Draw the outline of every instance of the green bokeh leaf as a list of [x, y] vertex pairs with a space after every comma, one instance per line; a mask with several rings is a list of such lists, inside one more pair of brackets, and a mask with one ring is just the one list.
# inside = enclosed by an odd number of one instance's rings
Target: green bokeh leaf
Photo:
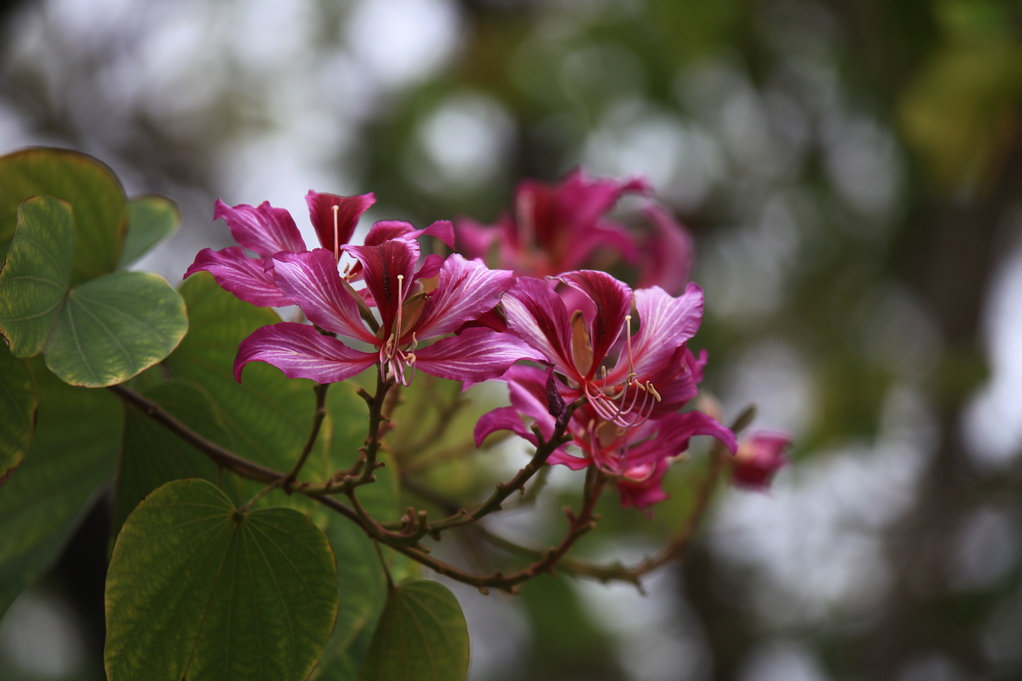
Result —
[[324, 535], [304, 516], [292, 509], [261, 509], [242, 515], [217, 487], [202, 480], [182, 480], [162, 486], [141, 503], [125, 523], [114, 550], [107, 578], [107, 636], [105, 660], [109, 681], [144, 679], [174, 681], [231, 680], [300, 681], [309, 675], [329, 636], [337, 610], [337, 579], [334, 558]]
[[37, 359], [31, 366], [38, 382], [39, 406], [36, 433], [25, 459], [0, 491], [0, 517], [4, 526], [0, 536], [0, 614], [6, 611], [17, 594], [46, 570], [56, 559], [75, 528], [114, 474], [121, 441], [123, 408], [114, 396], [104, 392], [71, 387], [57, 379]]
[[[115, 491], [113, 514], [113, 538], [117, 535], [125, 520], [144, 497], [165, 483], [186, 478], [201, 478], [215, 483], [217, 479], [217, 467], [208, 457], [136, 408], [126, 407], [123, 447]], [[159, 404], [189, 427], [213, 442], [225, 446], [228, 438], [218, 423], [208, 402], [201, 393], [187, 385], [168, 381], [144, 392], [145, 396]], [[227, 477], [233, 482], [237, 478]]]
[[153, 274], [121, 271], [98, 278], [71, 290], [61, 311], [46, 350], [46, 362], [50, 369], [68, 383], [89, 387], [103, 387], [124, 381], [162, 360], [180, 343], [189, 326], [183, 300], [163, 279]]
[[120, 184], [109, 168], [93, 158], [74, 151], [45, 148], [30, 148], [0, 158], [0, 258], [4, 255], [14, 234], [16, 210], [22, 202], [34, 196], [51, 196], [67, 201], [73, 208], [77, 228], [71, 282], [72, 286], [113, 271], [118, 264], [127, 218], [126, 200]]
[[28, 450], [34, 431], [34, 420], [38, 403], [37, 392], [33, 375], [25, 363], [12, 355], [7, 345], [0, 340], [0, 490], [6, 479], [20, 463]]
[[455, 596], [443, 585], [432, 581], [412, 581], [395, 587], [388, 596], [388, 600], [375, 632], [360, 675], [360, 681], [463, 681], [467, 676], [469, 657], [469, 639], [464, 616]]
[[71, 207], [66, 202], [50, 197], [38, 197], [25, 201], [17, 210], [17, 229], [0, 276], [0, 330], [10, 343], [11, 350], [16, 357], [30, 357], [42, 352], [64, 301], [71, 275], [75, 238], [75, 226]]
[[134, 263], [158, 243], [176, 231], [180, 222], [180, 215], [176, 206], [173, 202], [163, 196], [142, 196], [128, 202], [128, 226], [118, 267], [122, 268]]

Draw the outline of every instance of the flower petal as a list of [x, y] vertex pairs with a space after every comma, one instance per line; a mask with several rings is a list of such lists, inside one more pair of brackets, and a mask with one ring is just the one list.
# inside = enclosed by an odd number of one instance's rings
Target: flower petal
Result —
[[645, 178], [635, 177], [624, 180], [609, 178], [590, 178], [580, 169], [576, 169], [560, 185], [556, 190], [558, 207], [562, 214], [570, 215], [575, 223], [581, 225], [592, 225], [613, 207], [622, 196], [633, 193], [644, 194], [652, 193], [652, 187]]
[[461, 335], [445, 338], [425, 348], [415, 351], [416, 366], [423, 371], [438, 377], [475, 383], [499, 377], [516, 361], [522, 359], [534, 359], [535, 351], [524, 346], [517, 338], [507, 333], [497, 333], [485, 328], [471, 328], [464, 331]]
[[703, 291], [696, 283], [689, 283], [684, 294], [677, 298], [672, 297], [659, 287], [635, 290], [635, 300], [641, 326], [633, 340], [634, 370], [641, 377], [653, 372], [674, 354], [675, 350], [694, 336], [700, 327], [703, 310]]
[[419, 321], [414, 330], [420, 340], [454, 332], [466, 322], [474, 321], [497, 305], [501, 296], [514, 282], [514, 273], [504, 270], [490, 270], [481, 260], [467, 260], [455, 253], [447, 258], [440, 270], [437, 287], [426, 303]]
[[594, 302], [596, 310], [591, 323], [591, 339], [593, 346], [593, 366], [591, 372], [597, 369], [623, 329], [625, 318], [630, 313], [632, 302], [632, 291], [628, 286], [604, 272], [587, 270], [565, 273], [559, 278], [584, 293]]
[[281, 251], [298, 252], [308, 250], [293, 219], [285, 209], [273, 208], [267, 201], [256, 207], [244, 204], [230, 207], [218, 199], [215, 205], [214, 219], [224, 218], [235, 240], [239, 245], [267, 258]]
[[726, 446], [730, 452], [734, 453], [738, 446], [737, 439], [732, 431], [709, 415], [697, 410], [683, 413], [669, 415], [646, 424], [657, 429], [654, 438], [646, 441], [628, 450], [627, 455], [628, 465], [652, 463], [681, 454], [688, 449], [690, 438], [697, 435], [706, 435], [714, 437]]
[[362, 264], [364, 280], [375, 304], [380, 312], [385, 339], [394, 331], [394, 324], [398, 312], [407, 296], [413, 282], [414, 268], [419, 258], [419, 247], [415, 241], [406, 241], [402, 239], [391, 239], [378, 245], [356, 246], [346, 246], [345, 251], [350, 253]]
[[484, 225], [474, 220], [467, 218], [460, 218], [455, 225], [457, 241], [457, 251], [469, 258], [486, 258], [490, 253], [490, 249], [498, 235], [497, 228]]
[[482, 416], [477, 423], [473, 433], [476, 445], [480, 447], [487, 436], [498, 431], [507, 430], [527, 440], [534, 445], [538, 444], [536, 437], [525, 425], [520, 416], [518, 410], [511, 406], [496, 408]]
[[312, 322], [329, 331], [369, 343], [378, 343], [378, 339], [367, 329], [360, 316], [357, 303], [344, 285], [337, 271], [337, 265], [331, 253], [323, 248], [303, 253], [282, 253], [274, 258], [274, 268], [276, 281], [281, 291], [292, 301], [297, 304]]
[[377, 353], [367, 353], [350, 348], [335, 338], [321, 334], [312, 327], [302, 324], [284, 322], [259, 328], [241, 343], [234, 364], [234, 376], [240, 383], [244, 366], [251, 361], [262, 361], [278, 368], [289, 378], [308, 378], [323, 384], [337, 382], [356, 375], [377, 362]]
[[281, 293], [275, 282], [272, 269], [267, 270], [265, 259], [247, 257], [241, 247], [231, 247], [218, 251], [206, 248], [198, 253], [193, 263], [184, 274], [185, 278], [199, 271], [208, 271], [221, 287], [241, 300], [257, 306], [266, 307], [284, 307], [292, 304], [291, 300]]
[[673, 295], [682, 291], [690, 276], [694, 261], [694, 249], [692, 236], [684, 226], [677, 222], [673, 218], [661, 205], [651, 205], [643, 208], [643, 213], [654, 227], [654, 232], [646, 242], [641, 252], [643, 257], [639, 264], [640, 278], [640, 287], [660, 286]]
[[581, 378], [571, 358], [571, 328], [568, 314], [563, 302], [547, 281], [526, 277], [520, 277], [502, 299], [509, 331], [517, 336], [529, 346], [543, 354], [545, 360], [557, 366], [574, 378]]
[[311, 190], [306, 194], [306, 202], [309, 208], [311, 221], [323, 248], [333, 253], [338, 252], [340, 246], [347, 244], [351, 239], [359, 219], [366, 210], [375, 203], [375, 195], [371, 193], [347, 197], [325, 193], [318, 193]]
[[450, 221], [443, 220], [435, 222], [423, 229], [416, 229], [410, 223], [403, 221], [379, 221], [373, 224], [365, 240], [365, 245], [379, 245], [388, 240], [395, 239], [414, 240], [423, 235], [429, 235], [438, 238], [453, 250], [455, 241], [453, 226]]

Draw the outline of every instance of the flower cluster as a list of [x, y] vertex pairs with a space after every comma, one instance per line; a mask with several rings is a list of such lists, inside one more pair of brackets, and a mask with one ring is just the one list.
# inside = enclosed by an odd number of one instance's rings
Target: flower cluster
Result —
[[[571, 438], [547, 459], [575, 470], [594, 466], [617, 486], [623, 505], [644, 508], [666, 497], [661, 482], [670, 463], [685, 453], [692, 435], [713, 435], [733, 453], [739, 448], [733, 433], [708, 414], [681, 410], [696, 396], [706, 355], [695, 356], [687, 345], [701, 325], [703, 290], [687, 281], [692, 255], [690, 235], [653, 199], [644, 180], [591, 179], [578, 170], [555, 187], [527, 181], [517, 191], [515, 214], [490, 227], [463, 220], [455, 227], [443, 220], [421, 230], [399, 221], [375, 222], [362, 245], [349, 244], [359, 219], [375, 200], [372, 194], [348, 197], [309, 192], [306, 199], [321, 248], [308, 249], [289, 213], [265, 203], [257, 207], [217, 203], [215, 218], [224, 218], [240, 247], [201, 251], [185, 276], [208, 270], [222, 287], [248, 303], [263, 306], [297, 305], [311, 324], [283, 322], [258, 329], [241, 344], [234, 366], [239, 382], [246, 364], [261, 360], [288, 375], [326, 383], [339, 382], [375, 366], [381, 381], [408, 385], [417, 369], [439, 377], [473, 383], [497, 378], [508, 385], [511, 404], [482, 416], [475, 430], [477, 444], [493, 431], [508, 430], [536, 444], [562, 431]], [[643, 240], [606, 215], [628, 193], [647, 198], [641, 211], [653, 228]], [[602, 270], [578, 269], [610, 254], [639, 269], [641, 287], [635, 290]], [[461, 252], [422, 258], [418, 238], [431, 235], [453, 249], [456, 239]], [[487, 267], [482, 257], [494, 258], [503, 269]], [[355, 262], [340, 271], [342, 253]]]

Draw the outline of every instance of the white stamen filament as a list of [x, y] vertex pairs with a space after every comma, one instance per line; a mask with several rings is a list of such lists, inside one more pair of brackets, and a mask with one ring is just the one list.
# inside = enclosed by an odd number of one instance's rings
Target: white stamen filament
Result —
[[402, 332], [403, 288], [404, 275], [397, 275], [398, 285], [398, 307], [395, 326], [380, 351], [380, 365], [381, 377], [385, 380], [393, 379], [405, 386], [409, 385], [415, 372], [416, 357], [414, 351], [417, 345], [416, 333], [412, 332], [412, 340], [407, 350], [403, 350], [398, 346]]
[[339, 228], [338, 221], [339, 205], [332, 205], [333, 217], [333, 237], [335, 262], [339, 260]]

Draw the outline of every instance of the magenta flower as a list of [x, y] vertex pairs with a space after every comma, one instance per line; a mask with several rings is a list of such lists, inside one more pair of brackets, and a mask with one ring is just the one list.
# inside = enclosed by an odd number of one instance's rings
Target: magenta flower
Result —
[[493, 262], [520, 275], [540, 277], [553, 276], [593, 264], [603, 270], [621, 260], [640, 271], [640, 286], [659, 285], [673, 293], [680, 292], [688, 280], [693, 258], [691, 236], [661, 205], [651, 202], [641, 212], [652, 228], [644, 239], [623, 225], [605, 218], [621, 198], [630, 195], [648, 196], [653, 190], [642, 177], [623, 180], [590, 178], [582, 170], [575, 170], [556, 186], [529, 180], [520, 184], [516, 192], [514, 214], [502, 216], [495, 226], [487, 226], [468, 219], [458, 220], [456, 227], [459, 250], [470, 257], [494, 257]]
[[736, 454], [732, 461], [732, 483], [739, 487], [762, 491], [768, 489], [775, 473], [789, 461], [784, 451], [792, 445], [791, 437], [784, 433], [772, 432], [757, 432], [742, 441]]
[[[279, 253], [272, 259], [276, 285], [289, 300], [294, 301], [317, 327], [294, 323], [280, 323], [260, 328], [242, 342], [235, 363], [235, 376], [239, 381], [245, 364], [259, 360], [277, 367], [291, 378], [302, 377], [325, 383], [341, 381], [377, 363], [383, 377], [408, 384], [415, 368], [446, 379], [480, 381], [502, 374], [514, 361], [530, 354], [513, 336], [475, 327], [442, 339], [495, 307], [514, 279], [511, 272], [492, 271], [479, 261], [468, 261], [455, 253], [440, 264], [429, 259], [416, 271], [420, 249], [413, 239], [390, 239], [376, 245], [343, 247], [359, 261], [366, 288], [358, 293], [338, 273], [332, 253], [322, 249], [301, 253]], [[424, 348], [418, 344], [433, 339], [440, 339]], [[353, 346], [341, 341], [340, 337], [353, 341]], [[436, 288], [429, 288], [435, 275]], [[377, 308], [378, 320], [370, 308]]]
[[[280, 307], [293, 304], [278, 288], [273, 273], [273, 255], [284, 252], [294, 253], [309, 251], [291, 215], [285, 209], [275, 208], [265, 201], [257, 207], [244, 204], [230, 207], [218, 199], [213, 219], [224, 218], [239, 247], [231, 247], [217, 251], [207, 248], [200, 251], [184, 276], [203, 270], [210, 272], [220, 286], [242, 300], [258, 306]], [[311, 221], [323, 248], [332, 253], [336, 263], [342, 246], [350, 240], [360, 217], [376, 200], [372, 193], [348, 197], [310, 191], [306, 195]], [[254, 253], [255, 257], [245, 255], [246, 249]]]
[[[687, 451], [691, 436], [710, 435], [721, 441], [733, 453], [738, 445], [733, 433], [710, 416], [698, 411], [669, 414], [648, 420], [633, 428], [623, 428], [610, 421], [602, 419], [588, 404], [574, 412], [568, 424], [568, 431], [573, 437], [572, 442], [557, 449], [548, 459], [548, 463], [564, 465], [576, 471], [593, 465], [615, 480], [623, 506], [644, 508], [668, 497], [662, 489], [662, 481], [672, 459]], [[530, 428], [535, 426], [544, 438], [552, 437], [556, 418], [550, 414], [546, 400], [547, 371], [530, 366], [512, 366], [502, 379], [509, 385], [511, 406], [497, 409], [483, 416], [477, 424], [474, 434], [478, 446], [486, 436], [499, 430], [509, 430], [536, 445], [538, 440]]]
[[[622, 427], [638, 425], [653, 414], [675, 411], [696, 395], [702, 364], [693, 357], [687, 348], [687, 341], [693, 337], [701, 322], [704, 295], [697, 285], [690, 283], [682, 296], [674, 298], [658, 287], [635, 291], [604, 272], [585, 270], [563, 274], [559, 279], [578, 291], [590, 311], [577, 310], [570, 315], [562, 299], [548, 282], [530, 278], [521, 278], [502, 300], [509, 332], [518, 336], [528, 346], [541, 354], [562, 379], [561, 390], [563, 398], [570, 402], [584, 396], [599, 417]], [[633, 298], [638, 317], [639, 331], [633, 335], [631, 328]], [[616, 350], [616, 362], [610, 359]]]

